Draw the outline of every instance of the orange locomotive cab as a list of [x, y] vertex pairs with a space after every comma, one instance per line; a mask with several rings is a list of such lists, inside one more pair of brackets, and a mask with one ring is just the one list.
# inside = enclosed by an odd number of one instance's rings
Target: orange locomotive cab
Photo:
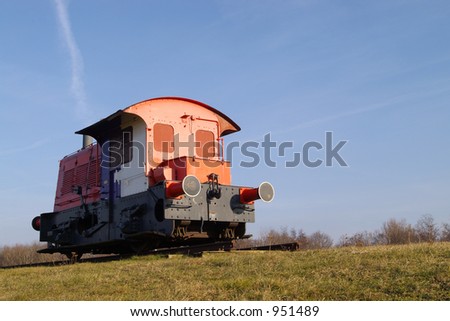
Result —
[[138, 115], [147, 123], [147, 174], [151, 185], [155, 184], [162, 180], [181, 180], [188, 175], [194, 175], [202, 182], [206, 182], [209, 174], [215, 171], [220, 175], [220, 180], [225, 184], [231, 184], [230, 164], [223, 159], [222, 140], [223, 136], [240, 130], [239, 126], [226, 116], [208, 105], [192, 100], [181, 98], [160, 98], [145, 101], [129, 107], [125, 111]]

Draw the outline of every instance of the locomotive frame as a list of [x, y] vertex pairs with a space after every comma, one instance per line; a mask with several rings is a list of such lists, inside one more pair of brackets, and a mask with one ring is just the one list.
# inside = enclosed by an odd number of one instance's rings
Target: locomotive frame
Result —
[[[256, 188], [231, 185], [230, 163], [223, 158], [223, 136], [239, 131], [240, 127], [227, 116], [208, 105], [191, 99], [176, 97], [162, 97], [142, 101], [117, 112], [77, 132], [83, 136], [83, 148], [60, 161], [54, 208], [52, 212], [43, 213], [32, 220], [32, 227], [40, 232], [40, 242], [47, 242], [47, 248], [39, 251], [43, 253], [60, 252], [70, 257], [76, 254], [79, 258], [84, 253], [134, 253], [162, 247], [200, 244], [244, 238], [246, 223], [255, 222], [254, 201], [258, 199], [269, 202], [274, 198], [274, 188], [266, 181]], [[93, 137], [96, 143], [86, 143], [85, 137]]]

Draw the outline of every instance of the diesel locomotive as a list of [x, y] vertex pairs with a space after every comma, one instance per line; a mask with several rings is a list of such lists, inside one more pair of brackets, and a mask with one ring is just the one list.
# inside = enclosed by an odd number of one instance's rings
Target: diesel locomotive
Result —
[[255, 199], [270, 202], [274, 196], [274, 189], [270, 183], [264, 182], [258, 187], [236, 186], [231, 184], [230, 162], [224, 158], [223, 137], [240, 130], [239, 126], [224, 114], [210, 106], [194, 100], [176, 97], [162, 97], [142, 101], [117, 112], [75, 133], [83, 135], [83, 148], [63, 158], [60, 163], [53, 211], [41, 214], [32, 220], [32, 227], [39, 232], [41, 242], [47, 242], [47, 247], [39, 252], [48, 253], [62, 253], [69, 257], [80, 256], [84, 253], [130, 253], [165, 247], [172, 247], [232, 240], [244, 237], [246, 224], [255, 221]]

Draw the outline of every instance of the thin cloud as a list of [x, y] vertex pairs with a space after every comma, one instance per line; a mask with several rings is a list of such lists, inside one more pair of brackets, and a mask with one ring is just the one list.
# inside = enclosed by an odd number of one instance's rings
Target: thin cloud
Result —
[[391, 108], [396, 105], [402, 103], [416, 99], [421, 98], [437, 95], [448, 92], [450, 90], [445, 87], [441, 88], [437, 88], [432, 90], [429, 90], [423, 93], [419, 92], [409, 93], [398, 95], [390, 98], [382, 102], [372, 104], [365, 107], [358, 108], [350, 110], [344, 111], [340, 113], [300, 123], [292, 127], [281, 130], [276, 133], [285, 133], [295, 131], [301, 129], [313, 127], [321, 124], [343, 118], [374, 111], [386, 108]]
[[76, 101], [76, 112], [78, 117], [86, 122], [90, 115], [86, 101], [86, 95], [83, 77], [83, 61], [82, 56], [72, 32], [68, 14], [66, 1], [62, 0], [54, 0], [59, 26], [61, 32], [70, 57], [71, 65], [71, 89]]

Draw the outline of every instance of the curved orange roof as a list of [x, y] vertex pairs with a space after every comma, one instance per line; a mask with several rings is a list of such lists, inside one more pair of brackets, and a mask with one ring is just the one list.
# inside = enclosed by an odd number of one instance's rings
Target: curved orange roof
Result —
[[191, 99], [179, 97], [161, 97], [145, 100], [127, 107], [114, 113], [103, 119], [87, 127], [76, 132], [78, 134], [88, 135], [97, 138], [96, 136], [102, 136], [102, 132], [107, 128], [112, 126], [121, 118], [119, 118], [122, 114], [127, 113], [135, 114], [143, 118], [143, 107], [153, 103], [158, 103], [164, 101], [171, 101], [175, 103], [185, 102], [191, 104], [201, 107], [213, 113], [217, 117], [220, 127], [220, 135], [224, 136], [240, 130], [240, 127], [226, 115], [214, 108], [201, 102]]

